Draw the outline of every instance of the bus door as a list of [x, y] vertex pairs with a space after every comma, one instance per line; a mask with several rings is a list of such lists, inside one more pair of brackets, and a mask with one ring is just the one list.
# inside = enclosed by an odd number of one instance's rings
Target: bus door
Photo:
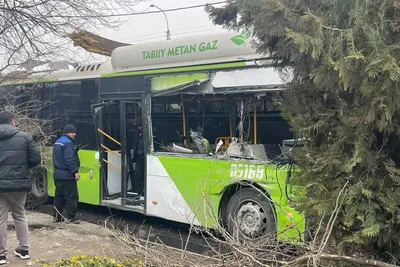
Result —
[[140, 106], [139, 102], [119, 100], [93, 105], [92, 106], [92, 111], [95, 128], [96, 128], [99, 154], [99, 162], [101, 170], [101, 201], [102, 205], [118, 207], [125, 206], [141, 211], [143, 208], [142, 202], [144, 202], [132, 189], [135, 165], [132, 161], [132, 141], [137, 121], [141, 117]]
[[100, 171], [101, 187], [100, 189], [101, 193], [101, 200], [107, 199], [111, 199], [120, 197], [121, 191], [121, 181], [120, 177], [121, 173], [120, 158], [121, 158], [120, 151], [121, 150], [120, 145], [119, 136], [116, 125], [113, 111], [118, 108], [118, 102], [110, 101], [109, 102], [92, 105], [92, 112], [94, 125], [96, 132], [98, 147], [98, 153]]

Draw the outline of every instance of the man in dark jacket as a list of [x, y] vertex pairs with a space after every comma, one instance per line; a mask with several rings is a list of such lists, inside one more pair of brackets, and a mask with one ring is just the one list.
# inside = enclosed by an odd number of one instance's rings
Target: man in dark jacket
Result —
[[79, 170], [80, 162], [75, 144], [76, 134], [76, 129], [73, 125], [69, 124], [63, 128], [63, 136], [56, 141], [53, 148], [52, 158], [54, 167], [54, 171], [53, 176], [56, 189], [55, 192], [55, 196], [53, 205], [55, 210], [54, 219], [55, 222], [61, 222], [63, 219], [62, 214], [64, 206], [66, 206], [67, 214], [67, 222], [73, 223], [77, 223], [75, 216], [79, 199], [78, 193], [77, 182], [80, 178]]
[[132, 187], [135, 192], [142, 196], [144, 195], [144, 175], [145, 161], [144, 163], [145, 158], [143, 138], [143, 129], [142, 122], [141, 118], [137, 118], [136, 121], [136, 130], [134, 135], [133, 146], [134, 151], [133, 158], [133, 162], [136, 163], [135, 168], [134, 176], [132, 180]]
[[32, 187], [30, 179], [29, 168], [33, 168], [41, 163], [41, 157], [39, 149], [35, 145], [32, 136], [19, 130], [15, 126], [13, 113], [6, 111], [0, 112], [0, 265], [7, 263], [6, 257], [7, 253], [6, 245], [7, 233], [7, 225], [8, 213], [11, 208], [12, 215], [16, 230], [19, 246], [14, 252], [18, 257], [25, 260], [30, 258], [29, 251], [29, 232], [25, 214], [25, 204], [27, 192], [31, 191]]

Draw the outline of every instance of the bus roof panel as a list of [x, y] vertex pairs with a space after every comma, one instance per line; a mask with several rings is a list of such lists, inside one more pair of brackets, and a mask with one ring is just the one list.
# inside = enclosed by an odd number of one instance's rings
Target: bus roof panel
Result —
[[228, 88], [245, 87], [249, 87], [282, 86], [284, 83], [278, 72], [272, 68], [259, 68], [257, 69], [253, 68], [251, 69], [247, 69], [227, 71], [220, 71], [216, 72], [212, 80], [212, 86], [216, 89]]
[[263, 68], [255, 69], [250, 69], [225, 71], [219, 71], [208, 74], [203, 72], [187, 74], [171, 75], [162, 75], [150, 78], [151, 80], [151, 90], [154, 96], [181, 94], [219, 94], [252, 93], [261, 93], [269, 91], [280, 91], [285, 89], [285, 84], [278, 71], [277, 71], [272, 68]]

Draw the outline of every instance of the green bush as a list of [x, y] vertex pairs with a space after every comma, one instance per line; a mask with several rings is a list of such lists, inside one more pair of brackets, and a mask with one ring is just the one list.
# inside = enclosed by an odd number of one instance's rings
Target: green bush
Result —
[[113, 258], [102, 257], [98, 256], [90, 257], [86, 255], [76, 255], [68, 259], [60, 259], [57, 263], [51, 264], [45, 263], [42, 267], [144, 267], [141, 261], [137, 259], [126, 261], [118, 261]]

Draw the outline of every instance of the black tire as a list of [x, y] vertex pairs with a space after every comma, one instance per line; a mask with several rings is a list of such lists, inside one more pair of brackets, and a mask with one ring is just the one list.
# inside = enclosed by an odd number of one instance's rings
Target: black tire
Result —
[[47, 174], [46, 169], [42, 167], [38, 167], [31, 170], [31, 177], [30, 177], [32, 185], [32, 190], [28, 193], [25, 207], [27, 208], [25, 209], [32, 209], [47, 202], [48, 200], [48, 191]]
[[[243, 188], [236, 192], [229, 201], [227, 206], [226, 219], [228, 231], [235, 239], [243, 241], [248, 240], [252, 240], [275, 236], [277, 230], [277, 226], [275, 212], [273, 205], [266, 195], [262, 194], [259, 190], [252, 188]], [[240, 219], [239, 216], [247, 218], [245, 219]]]

